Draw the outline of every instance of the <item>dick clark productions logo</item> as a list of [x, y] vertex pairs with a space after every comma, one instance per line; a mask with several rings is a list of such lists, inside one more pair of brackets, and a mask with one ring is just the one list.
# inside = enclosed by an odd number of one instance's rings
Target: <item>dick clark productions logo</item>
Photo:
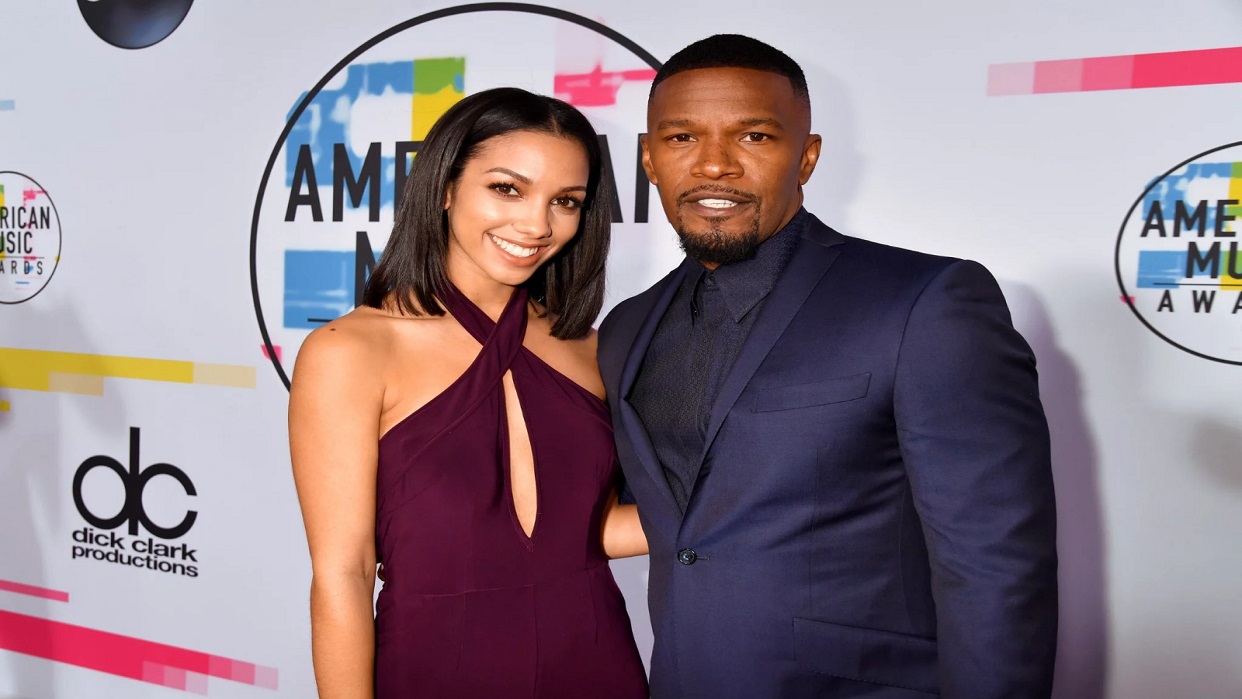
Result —
[[[142, 467], [140, 459], [140, 429], [132, 426], [130, 433], [128, 464], [123, 464], [115, 458], [103, 454], [90, 457], [81, 463], [74, 475], [72, 490], [75, 505], [82, 518], [91, 525], [73, 532], [72, 559], [91, 559], [191, 577], [198, 577], [197, 552], [184, 543], [174, 545], [166, 542], [185, 536], [193, 526], [199, 514], [194, 510], [187, 510], [179, 522], [171, 527], [164, 527], [152, 520], [147, 511], [144, 496], [147, 488], [153, 479], [162, 476], [174, 479], [189, 497], [197, 496], [195, 486], [183, 470], [169, 463], [157, 463]], [[101, 513], [88, 503], [84, 492], [86, 479], [97, 469], [112, 473], [120, 482], [124, 495], [119, 511]], [[148, 535], [140, 535], [140, 526]]]

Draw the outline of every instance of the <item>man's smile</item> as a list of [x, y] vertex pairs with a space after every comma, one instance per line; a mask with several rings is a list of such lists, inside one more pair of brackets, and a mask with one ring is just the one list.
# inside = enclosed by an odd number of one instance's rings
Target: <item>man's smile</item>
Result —
[[681, 206], [688, 208], [692, 213], [705, 218], [725, 218], [741, 212], [755, 201], [754, 197], [736, 190], [726, 190], [714, 188], [693, 189], [679, 197]]

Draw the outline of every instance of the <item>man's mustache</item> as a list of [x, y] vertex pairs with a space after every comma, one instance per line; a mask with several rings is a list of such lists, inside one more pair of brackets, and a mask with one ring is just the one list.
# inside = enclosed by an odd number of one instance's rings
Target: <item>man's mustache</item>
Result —
[[743, 202], [752, 202], [758, 199], [756, 196], [750, 193], [740, 190], [724, 186], [712, 184], [704, 184], [692, 188], [678, 195], [678, 204], [685, 204], [689, 198], [697, 195], [710, 194], [728, 195]]

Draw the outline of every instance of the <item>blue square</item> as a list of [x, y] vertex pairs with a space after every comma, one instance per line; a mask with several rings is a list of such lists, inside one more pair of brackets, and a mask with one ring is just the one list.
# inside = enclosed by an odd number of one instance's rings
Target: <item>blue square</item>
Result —
[[355, 265], [355, 253], [351, 251], [287, 250], [285, 254], [284, 297], [284, 313], [283, 324], [285, 328], [313, 329], [350, 311], [354, 307]]
[[1185, 277], [1187, 253], [1178, 251], [1140, 251], [1139, 256], [1137, 275], [1137, 288], [1175, 289]]

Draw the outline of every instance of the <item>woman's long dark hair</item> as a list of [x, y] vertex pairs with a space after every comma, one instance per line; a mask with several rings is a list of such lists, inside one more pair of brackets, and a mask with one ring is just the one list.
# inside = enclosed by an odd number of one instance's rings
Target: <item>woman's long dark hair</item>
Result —
[[441, 315], [445, 312], [438, 299], [449, 286], [445, 265], [449, 234], [447, 212], [442, 208], [446, 193], [458, 180], [467, 162], [477, 155], [483, 143], [492, 138], [517, 131], [545, 133], [579, 142], [589, 157], [589, 176], [585, 201], [577, 235], [525, 283], [531, 297], [543, 303], [555, 318], [551, 334], [560, 340], [585, 337], [602, 306], [605, 277], [605, 265], [610, 239], [612, 184], [605, 176], [598, 136], [584, 114], [565, 102], [516, 88], [496, 88], [469, 95], [454, 105], [433, 125], [415, 158], [397, 211], [391, 236], [365, 287], [362, 301], [368, 306], [381, 309], [390, 293], [401, 313]]

